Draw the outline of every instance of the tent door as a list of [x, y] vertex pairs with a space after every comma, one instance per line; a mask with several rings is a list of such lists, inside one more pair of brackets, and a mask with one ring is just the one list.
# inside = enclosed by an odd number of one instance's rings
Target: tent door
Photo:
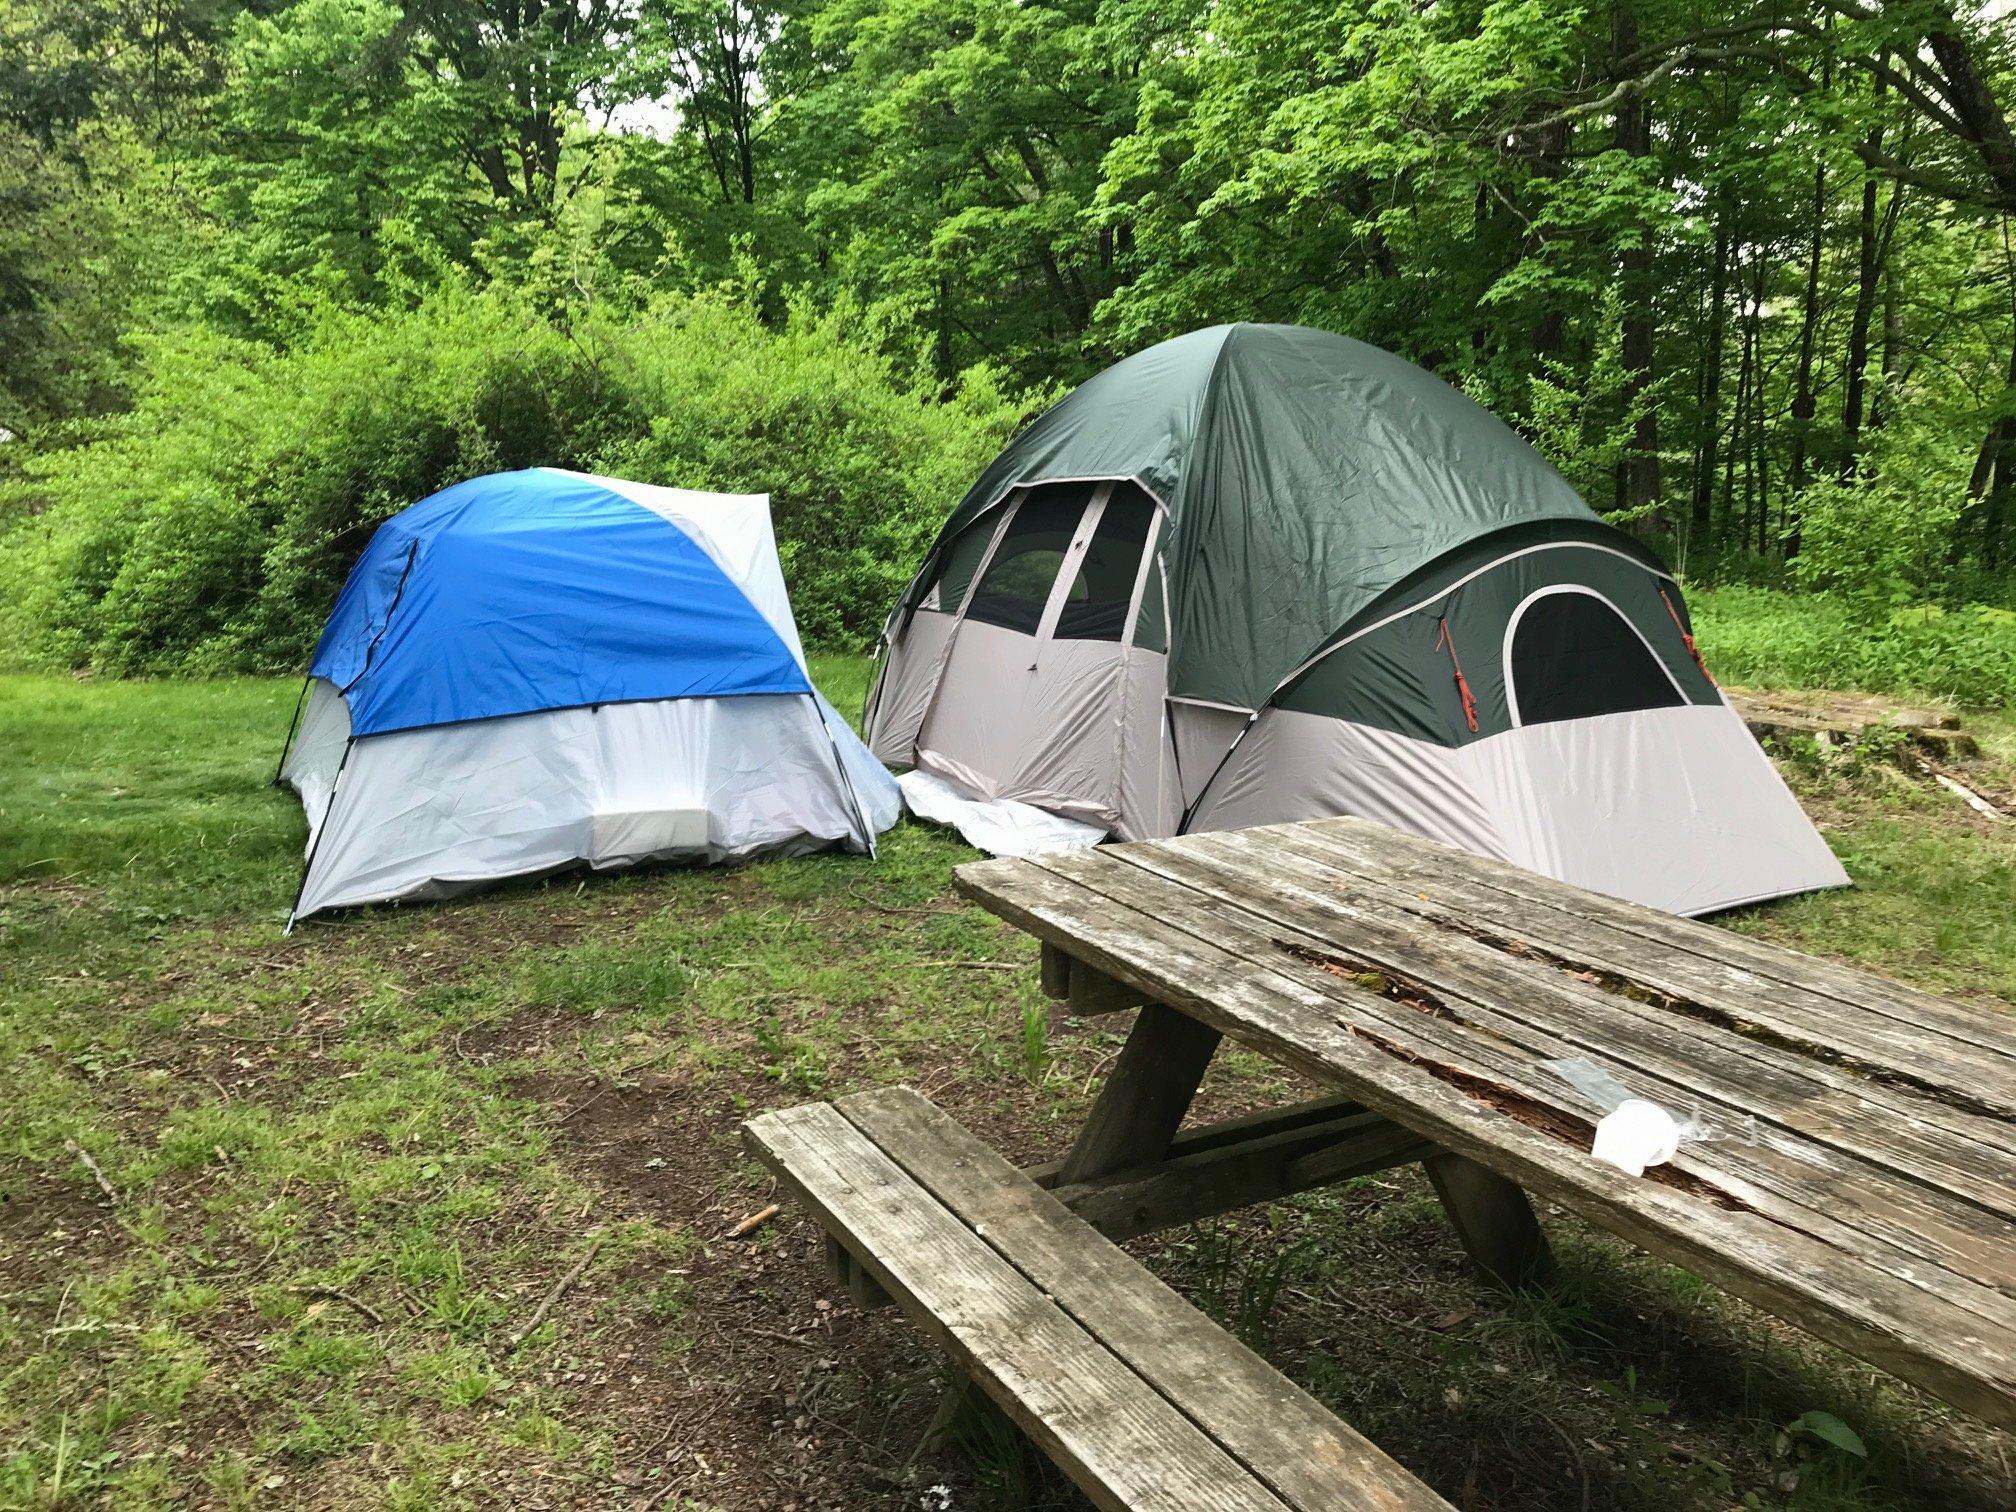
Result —
[[1120, 683], [1129, 632], [1144, 576], [1140, 569], [1155, 516], [1154, 505], [1137, 488], [1103, 483], [1037, 487], [1024, 496], [977, 575], [932, 704], [918, 737], [918, 764], [985, 798], [1010, 797], [1110, 826], [1116, 820]]

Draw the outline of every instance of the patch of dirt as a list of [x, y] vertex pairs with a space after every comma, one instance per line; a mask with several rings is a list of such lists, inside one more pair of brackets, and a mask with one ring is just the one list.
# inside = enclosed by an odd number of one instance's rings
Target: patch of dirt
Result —
[[[779, 1508], [916, 1509], [925, 1488], [943, 1483], [964, 1507], [972, 1504], [974, 1465], [956, 1448], [913, 1459], [946, 1379], [938, 1354], [892, 1309], [862, 1313], [825, 1270], [822, 1231], [743, 1156], [738, 1127], [759, 1112], [807, 1101], [807, 1095], [759, 1075], [674, 1068], [642, 1071], [625, 1085], [589, 1076], [528, 1079], [520, 1091], [552, 1108], [563, 1159], [607, 1196], [594, 1221], [643, 1217], [692, 1229], [703, 1242], [677, 1265], [687, 1307], [676, 1320], [609, 1335], [599, 1353], [618, 1367], [571, 1385], [588, 1410], [627, 1416], [642, 1404], [646, 1420], [623, 1434], [615, 1485], [681, 1493], [719, 1512], [770, 1512]], [[979, 1082], [955, 1053], [909, 1058], [901, 1075], [1009, 1158], [1027, 1165], [1062, 1154], [1074, 1126], [1049, 1124], [1040, 1107], [1055, 1096], [1023, 1081]], [[1059, 1008], [1053, 1016], [1052, 1046], [1083, 1087], [1112, 1057], [1091, 1035], [1127, 1024], [1072, 1019]], [[1231, 1117], [1275, 1100], [1247, 1079], [1212, 1083], [1198, 1100], [1197, 1118]], [[1044, 1464], [1028, 1463], [1037, 1505], [1083, 1506]], [[828, 1068], [838, 1090], [865, 1085], [866, 1058]], [[742, 1238], [729, 1237], [736, 1225], [776, 1202], [782, 1210]]]
[[102, 1263], [116, 1255], [125, 1242], [114, 1207], [80, 1166], [73, 1173], [55, 1164], [44, 1170], [15, 1164], [0, 1182], [0, 1291], [25, 1294], [52, 1273]]
[[935, 1405], [938, 1363], [911, 1330], [859, 1312], [828, 1279], [818, 1227], [788, 1206], [741, 1239], [728, 1236], [740, 1221], [771, 1204], [768, 1179], [743, 1170], [737, 1129], [759, 1110], [804, 1100], [803, 1096], [752, 1076], [646, 1071], [626, 1086], [587, 1077], [552, 1079], [523, 1089], [553, 1107], [564, 1158], [606, 1195], [595, 1221], [646, 1218], [698, 1234], [697, 1248], [662, 1271], [646, 1264], [624, 1278], [647, 1286], [676, 1274], [682, 1309], [661, 1324], [639, 1322], [604, 1336], [596, 1352], [610, 1367], [568, 1385], [585, 1410], [637, 1422], [620, 1435], [612, 1489], [691, 1498], [712, 1509], [915, 1507], [904, 1473], [904, 1460]]

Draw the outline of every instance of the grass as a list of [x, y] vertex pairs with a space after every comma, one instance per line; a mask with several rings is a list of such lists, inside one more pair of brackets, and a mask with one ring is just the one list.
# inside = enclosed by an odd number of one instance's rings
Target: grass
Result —
[[1950, 699], [1964, 705], [2001, 708], [2016, 706], [2016, 610], [1977, 603], [1948, 608], [1929, 603], [1894, 604], [1839, 595], [1735, 585], [1688, 587], [1688, 597], [1705, 657], [1717, 676], [1734, 683], [1764, 686], [1851, 689], [1919, 698]]
[[[436, 906], [362, 911], [281, 936], [304, 838], [297, 803], [267, 785], [296, 688], [271, 679], [181, 685], [0, 678], [0, 1507], [210, 1505], [910, 1507], [1037, 1504], [1063, 1500], [1046, 1469], [993, 1442], [905, 1469], [938, 1390], [932, 1354], [888, 1314], [860, 1315], [828, 1294], [808, 1223], [788, 1213], [740, 1241], [724, 1234], [771, 1198], [733, 1134], [751, 1110], [901, 1078], [921, 1087], [1019, 1160], [1056, 1152], [1120, 1041], [1108, 1026], [1054, 1014], [1037, 992], [1030, 942], [950, 895], [949, 869], [971, 854], [939, 832], [904, 825], [875, 864], [836, 855], [747, 868], [561, 877]], [[1473, 1283], [1423, 1183], [1395, 1172], [1139, 1245], [1153, 1265], [1462, 1506], [1837, 1509], [2008, 1505], [2000, 1440], [1666, 1268], [1558, 1219], [1564, 1287], [1508, 1306]], [[2016, 841], [1886, 768], [1808, 759], [1789, 770], [1861, 887], [1746, 912], [1734, 926], [1983, 998], [2016, 996]], [[1212, 1114], [1286, 1096], [1278, 1072], [1240, 1055], [1206, 1087]], [[858, 707], [865, 667], [837, 658], [815, 668], [839, 707]], [[2016, 726], [1989, 720], [1989, 779], [2007, 787]], [[1861, 1456], [1810, 1426], [1837, 1420], [1861, 1437]], [[1028, 972], [944, 968], [960, 960], [1028, 961]]]

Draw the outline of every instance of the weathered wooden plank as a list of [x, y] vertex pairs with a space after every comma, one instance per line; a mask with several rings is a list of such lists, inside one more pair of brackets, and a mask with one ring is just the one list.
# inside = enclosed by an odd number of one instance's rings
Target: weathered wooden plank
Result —
[[1165, 1157], [1220, 1040], [1218, 1031], [1156, 1001], [1143, 1008], [1070, 1153], [1060, 1165], [1058, 1184], [1068, 1185], [1110, 1172], [1151, 1164]]
[[[2007, 1281], [2016, 1255], [2007, 1224], [1911, 1184], [1887, 1179], [1888, 1173], [1866, 1171], [1825, 1145], [1780, 1135], [1765, 1124], [1758, 1143], [1738, 1148], [1716, 1145], [1686, 1147], [1671, 1169], [1707, 1179], [1727, 1195], [1766, 1216], [1793, 1225], [1970, 1311], [1989, 1326], [2016, 1330], [2016, 1304], [1981, 1284]], [[1397, 1050], [1502, 1089], [1586, 1129], [1572, 1104], [1581, 1100], [1550, 1077], [1536, 1077], [1533, 1063], [1571, 1048], [1538, 1033], [1527, 1023], [1460, 1000], [1453, 1015], [1445, 1004], [1432, 1015], [1408, 1007], [1367, 1018], [1362, 996], [1346, 991], [1339, 1000], [1358, 1026], [1376, 1030]], [[1256, 932], [1236, 902], [1219, 896], [1199, 909], [1160, 891], [1144, 896], [1162, 918], [1187, 925], [1254, 958], [1272, 962], [1271, 944], [1293, 928], [1277, 915]], [[1662, 1101], [1677, 1102], [1677, 1087], [1640, 1075], [1638, 1089]], [[1321, 990], [1339, 995], [1326, 972], [1309, 977]], [[1466, 1016], [1488, 1032], [1481, 1038], [1453, 1020]], [[1102, 890], [1131, 885], [1102, 875]], [[1726, 1117], [1733, 1109], [1711, 1103], [1710, 1111]]]
[[[1572, 976], [1454, 935], [1403, 935], [1398, 946], [1384, 926], [1324, 890], [1320, 872], [1300, 886], [1301, 861], [1271, 845], [1265, 854], [1271, 877], [1262, 899], [1272, 923], [1308, 928], [1375, 964], [1400, 966], [1468, 1024], [1529, 1049], [1536, 1060], [1574, 1050], [1600, 1062], [1648, 1096], [1741, 1132], [1746, 1113], [1758, 1116], [1742, 1148], [1695, 1148], [1680, 1165], [1699, 1165], [1735, 1196], [1768, 1209], [1774, 1200], [1806, 1206], [1815, 1232], [1839, 1242], [1855, 1242], [1850, 1227], [1892, 1247], [1897, 1254], [1871, 1258], [1917, 1275], [1926, 1260], [2016, 1294], [2016, 1251], [2008, 1219], [2016, 1204], [2008, 1169], [1987, 1151], [1916, 1115], [1929, 1105], [1921, 1095], [1880, 1087], [1838, 1070], [1582, 983]], [[1248, 837], [1220, 836], [1187, 848], [1180, 859], [1159, 852], [1131, 858], [1150, 869], [1230, 866], [1228, 886], [1239, 885], [1237, 845]], [[1544, 1094], [1552, 1080], [1527, 1083]]]
[[[1547, 907], [1535, 907], [1528, 917], [1494, 919], [1496, 949], [1542, 961], [1573, 982], [1575, 972], [1631, 982], [1641, 991], [1643, 1009], [1673, 1023], [1675, 1030], [1755, 1060], [1760, 1068], [1783, 1068], [1833, 1089], [1849, 1090], [1883, 1111], [1887, 1120], [1921, 1130], [1977, 1179], [1989, 1179], [2006, 1188], [2016, 1163], [2016, 1120], [1986, 1115], [1929, 1092], [1835, 1064], [1858, 1057], [1837, 1049], [1803, 1050], [1762, 1024], [1754, 1034], [1745, 1028], [1774, 1011], [1766, 1000], [1790, 991], [1730, 967], [1723, 972], [1735, 986], [1713, 984], [1694, 978], [1689, 992], [1682, 992], [1667, 964], [1670, 955]], [[1318, 866], [1330, 874], [1316, 885], [1365, 908], [1446, 927], [1450, 934], [1476, 937], [1483, 915], [1472, 910], [1465, 883], [1402, 882], [1372, 877], [1369, 866], [1340, 851], [1332, 838], [1306, 830], [1283, 833], [1270, 848], [1270, 866]], [[1837, 1016], [1849, 1011], [1814, 995], [1807, 1008]], [[1980, 1086], [1969, 1086], [1965, 1101], [1983, 1101]], [[1663, 1006], [1662, 999], [1680, 997], [1679, 1006]]]
[[1130, 1366], [1285, 1502], [1302, 1509], [1428, 1509], [1448, 1506], [1396, 1463], [1196, 1310], [943, 1113], [908, 1089], [887, 1089], [842, 1099], [837, 1108], [958, 1219], [970, 1226], [1078, 1324]]
[[[1795, 1225], [1965, 1309], [1997, 1327], [2016, 1329], [2016, 1303], [1983, 1285], [2009, 1279], [2016, 1257], [2008, 1224], [1942, 1194], [1864, 1167], [1829, 1146], [1760, 1125], [1760, 1142], [1735, 1149], [1715, 1144], [1686, 1147], [1672, 1169], [1701, 1178], [1764, 1216]], [[1372, 996], [1351, 979], [1298, 962], [1284, 969], [1336, 1000], [1349, 1028], [1374, 1035], [1396, 1051], [1498, 1089], [1573, 1130], [1582, 1149], [1595, 1115], [1566, 1085], [1538, 1072], [1535, 1063], [1580, 1048], [1614, 1072], [1622, 1069], [1600, 1044], [1571, 1045], [1474, 999], [1458, 996], [1426, 1008]], [[1262, 970], [1275, 968], [1286, 945], [1322, 945], [1325, 936], [1303, 932], [1295, 898], [1278, 872], [1264, 899], [1272, 915], [1256, 914], [1241, 874], [1212, 866], [1189, 844], [1180, 858], [1156, 848], [1116, 848], [1096, 862], [1059, 857], [1043, 865], [1243, 956]], [[1681, 1107], [1682, 1086], [1639, 1070], [1638, 1090]], [[1710, 1099], [1709, 1112], [1727, 1121], [1741, 1105]]]
[[1167, 1157], [1172, 1159], [1229, 1144], [1233, 1144], [1330, 1123], [1364, 1111], [1361, 1105], [1347, 1097], [1329, 1095], [1264, 1109], [1207, 1124], [1191, 1125], [1180, 1130], [1172, 1141]]
[[1060, 1186], [1054, 1184], [1057, 1165], [1033, 1170], [1028, 1175], [1109, 1239], [1121, 1240], [1382, 1170], [1438, 1153], [1415, 1135], [1379, 1115], [1355, 1108], [1340, 1117], [1238, 1140], [1219, 1141], [1202, 1148], [1183, 1148], [1180, 1135], [1164, 1161]]
[[2016, 1428], [2016, 1338], [1797, 1230], [1662, 1182], [1628, 1177], [1392, 1053], [1340, 1023], [1326, 995], [1279, 972], [1261, 972], [1233, 953], [1114, 903], [1110, 898], [1026, 863], [972, 862], [954, 873], [960, 891], [1040, 938], [1064, 944], [1083, 959], [1319, 1079], [1331, 1079], [1366, 1105], [1601, 1225], [2000, 1426]]
[[1039, 949], [1039, 985], [1044, 995], [1054, 1000], [1062, 1000], [1068, 997], [1071, 961], [1071, 957], [1058, 947], [1045, 943]]
[[[1571, 907], [1572, 890], [1539, 876], [1530, 895], [1498, 871], [1477, 871], [1476, 862], [1520, 877], [1516, 870], [1463, 853], [1458, 867], [1437, 867], [1437, 849], [1413, 837], [1401, 837], [1414, 850], [1386, 847], [1373, 836], [1324, 823], [1267, 830], [1283, 847], [1318, 858], [1354, 879], [1352, 889], [1458, 930], [1519, 940], [1568, 964], [1624, 976], [1692, 1007], [1702, 1018], [1720, 1017], [1761, 1042], [1774, 1038], [1801, 1053], [1816, 1053], [1939, 1092], [1943, 1083], [1961, 1113], [1954, 1123], [1988, 1144], [2016, 1149], [2016, 1118], [2010, 1111], [2016, 1079], [2016, 1028], [2005, 1011], [1931, 998], [1906, 985], [1697, 922], [1656, 914], [1642, 921], [1636, 906], [1590, 893], [1586, 913]], [[1880, 1012], [1870, 1000], [1893, 998]]]
[[2016, 1025], [2008, 1014], [1944, 999], [1863, 971], [1563, 884], [1509, 865], [1359, 820], [1336, 819], [1247, 831], [1255, 836], [1307, 837], [1353, 857], [1368, 879], [1398, 883], [1422, 904], [1442, 899], [1458, 904], [1456, 922], [1561, 932], [1607, 949], [1616, 959], [1598, 964], [1680, 997], [1728, 1001], [1738, 1016], [1825, 1053], [1848, 1055], [1914, 1081], [1948, 1081], [2003, 1113], [2016, 1115]]
[[[1114, 851], [1113, 856], [1247, 912], [1262, 927], [1285, 924], [1303, 932], [1306, 943], [1342, 952], [1431, 992], [1446, 1010], [1474, 1026], [1517, 1041], [1529, 1026], [1571, 1049], [1628, 1070], [1626, 1084], [1656, 1082], [1658, 1096], [1740, 1128], [1747, 1115], [1763, 1121], [1755, 1131], [1765, 1146], [1792, 1154], [1804, 1175], [1814, 1164], [1813, 1142], [1914, 1184], [1898, 1199], [1913, 1207], [1912, 1223], [1929, 1223], [1990, 1242], [2007, 1281], [2016, 1286], [2016, 1253], [2011, 1253], [2009, 1219], [2016, 1216], [2016, 1179], [1992, 1151], [1951, 1135], [1935, 1118], [1940, 1105], [1918, 1094], [1889, 1088], [1711, 1024], [1702, 1024], [1470, 938], [1370, 913], [1331, 890], [1325, 872], [1274, 846], [1266, 850], [1269, 883], [1258, 887], [1246, 875], [1245, 835], [1197, 837], [1179, 852], [1146, 848]], [[1841, 1166], [1823, 1158], [1826, 1169], [1843, 1176]]]
[[840, 1241], [829, 1234], [824, 1245], [826, 1267], [829, 1275], [857, 1306], [866, 1312], [893, 1305], [893, 1301], [868, 1272], [863, 1269]]
[[1288, 1507], [1230, 1455], [927, 1192], [828, 1104], [813, 1104], [763, 1115], [744, 1126], [753, 1153], [781, 1177], [922, 1329], [1102, 1508], [1287, 1512]]

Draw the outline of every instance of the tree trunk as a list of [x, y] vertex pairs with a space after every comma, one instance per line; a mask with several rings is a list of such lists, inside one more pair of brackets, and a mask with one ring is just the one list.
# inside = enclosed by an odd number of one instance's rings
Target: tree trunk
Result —
[[[1623, 400], [1627, 413], [1638, 407], [1653, 381], [1656, 334], [1651, 273], [1653, 261], [1650, 227], [1640, 227], [1638, 243], [1624, 250], [1620, 263], [1625, 310], [1621, 331], [1621, 357], [1626, 373]], [[1656, 504], [1659, 493], [1658, 425], [1656, 408], [1646, 403], [1634, 422], [1631, 448], [1620, 471], [1620, 504], [1627, 509]], [[1650, 155], [1649, 119], [1642, 94], [1632, 93], [1616, 108], [1615, 146], [1634, 158]], [[1620, 77], [1626, 77], [1639, 48], [1638, 18], [1629, 0], [1613, 11], [1613, 63]]]
[[1699, 550], [1710, 543], [1712, 502], [1721, 430], [1721, 373], [1726, 335], [1728, 292], [1732, 239], [1723, 219], [1718, 215], [1698, 432], [1697, 461], [1691, 505], [1691, 532]]
[[1991, 426], [1978, 458], [1971, 489], [1982, 500], [1981, 564], [1989, 572], [1997, 571], [2001, 564], [2008, 518], [2016, 503], [2016, 415], [2005, 412], [2016, 399], [2016, 332], [2012, 332], [2012, 346], [2001, 402], [2005, 410]]
[[[1865, 402], [1865, 378], [1869, 353], [1869, 335], [1878, 291], [1879, 269], [1877, 242], [1878, 178], [1873, 170], [1865, 172], [1860, 211], [1857, 297], [1851, 318], [1844, 386], [1840, 475], [1844, 482], [1852, 479], [1857, 471]], [[1869, 131], [1864, 148], [1868, 154], [1881, 153], [1884, 131], [1880, 121]], [[1874, 96], [1880, 105], [1887, 83], [1879, 74], [1874, 84]]]
[[754, 60], [749, 49], [751, 45], [740, 31], [740, 13], [738, 8], [736, 29], [733, 38], [723, 44], [730, 87], [729, 101], [739, 183], [744, 205], [753, 205], [755, 201], [754, 150]]
[[1746, 315], [1739, 331], [1739, 378], [1731, 416], [1730, 433], [1725, 453], [1722, 494], [1722, 529], [1718, 534], [1722, 540], [1734, 539], [1740, 547], [1747, 542], [1748, 517], [1746, 496], [1744, 514], [1739, 518], [1736, 512], [1735, 475], [1737, 458], [1748, 432], [1748, 419], [1754, 360], [1753, 325]]
[[[1883, 343], [1880, 364], [1880, 381], [1870, 403], [1869, 426], [1872, 431], [1883, 426], [1894, 403], [1896, 387], [1900, 380], [1903, 345], [1902, 305], [1897, 271], [1885, 260], [1882, 270], [1883, 302]], [[1890, 218], [1894, 221], [1895, 197], [1901, 193], [1902, 185], [1893, 188], [1893, 206]]]
[[[1564, 173], [1573, 127], [1565, 121], [1546, 128], [1541, 140], [1534, 171], [1539, 177], [1551, 183], [1560, 179]], [[1532, 339], [1535, 356], [1546, 357], [1555, 355], [1561, 349], [1565, 323], [1564, 313], [1557, 298], [1545, 295], [1547, 301], [1535, 325]], [[1529, 255], [1537, 255], [1537, 249], [1529, 249]]]
[[2016, 140], [2005, 112], [1997, 101], [1974, 58], [1969, 44], [1949, 15], [1927, 29], [1927, 45], [1946, 78], [1947, 86], [1942, 92], [1965, 134], [1963, 139], [1973, 146], [1995, 191], [1999, 207], [2007, 214], [2016, 214]]
[[1805, 485], [1812, 424], [1818, 408], [1813, 383], [1819, 314], [1820, 274], [1826, 206], [1826, 172], [1824, 163], [1815, 169], [1811, 226], [1802, 307], [1800, 341], [1791, 414], [1793, 422], [1784, 552], [1788, 560], [1798, 556], [1800, 538], [1798, 495]]
[[1762, 330], [1767, 292], [1768, 261], [1760, 250], [1753, 267], [1754, 280], [1751, 305], [1752, 343], [1754, 347], [1749, 467], [1756, 504], [1757, 548], [1760, 557], [1769, 557], [1770, 498], [1766, 412], [1767, 387], [1762, 348]]

